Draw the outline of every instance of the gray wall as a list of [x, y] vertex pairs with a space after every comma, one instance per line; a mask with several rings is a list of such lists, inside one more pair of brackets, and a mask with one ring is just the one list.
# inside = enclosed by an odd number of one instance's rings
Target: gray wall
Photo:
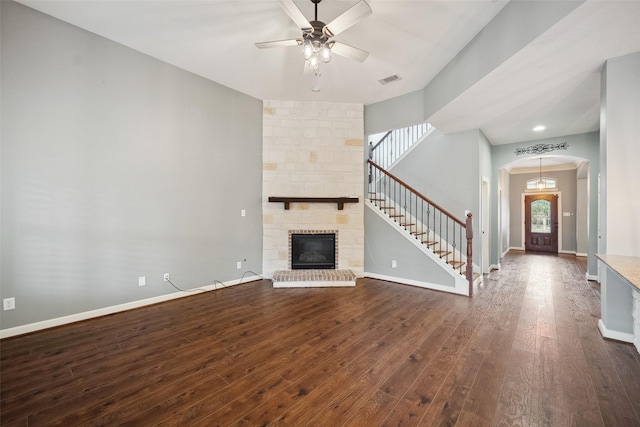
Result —
[[589, 216], [589, 212], [588, 208], [589, 204], [589, 187], [588, 164], [582, 162], [579, 166], [576, 172], [577, 176], [576, 201], [576, 250], [577, 254], [582, 255], [588, 254], [589, 245], [588, 238]]
[[[426, 255], [422, 252], [404, 236], [387, 223], [369, 208], [365, 208], [365, 272], [381, 275], [447, 286], [454, 288], [455, 284], [454, 279], [444, 269], [428, 259]], [[392, 260], [397, 260], [397, 268], [392, 268]]]
[[[557, 180], [557, 185], [561, 204], [558, 219], [562, 229], [562, 235], [558, 236], [562, 251], [575, 252], [577, 247], [576, 226], [576, 219], [577, 183], [576, 170], [570, 170], [568, 171], [551, 171], [542, 173], [543, 177], [554, 178]], [[523, 227], [523, 207], [522, 194], [525, 193], [526, 181], [539, 178], [539, 173], [526, 173], [522, 174], [511, 174], [509, 182], [510, 192], [510, 247], [523, 248], [524, 244], [522, 239]], [[571, 213], [571, 216], [563, 216], [563, 212]]]
[[605, 124], [601, 130], [600, 138], [602, 178], [601, 186], [602, 238], [602, 253], [635, 256], [640, 256], [640, 223], [637, 219], [640, 206], [640, 192], [637, 184], [640, 180], [640, 169], [637, 162], [640, 157], [640, 146], [638, 142], [640, 131], [640, 51], [629, 55], [608, 60], [602, 74], [601, 95], [601, 115]]
[[479, 131], [475, 130], [446, 135], [436, 130], [412, 151], [410, 156], [403, 158], [393, 169], [393, 173], [399, 178], [450, 212], [460, 220], [464, 219], [465, 210], [471, 210], [475, 214], [479, 205], [479, 167], [478, 163], [479, 149]]
[[[640, 169], [638, 165], [640, 150], [638, 139], [640, 130], [640, 52], [608, 60], [601, 75], [601, 122], [600, 145], [602, 177], [600, 184], [601, 194], [600, 206], [601, 218], [601, 245], [598, 252], [611, 255], [640, 256], [640, 224], [637, 219], [640, 208], [640, 194], [637, 184], [640, 180]], [[632, 310], [633, 296], [630, 285], [606, 265], [601, 271], [601, 315], [603, 335], [619, 339], [612, 332], [620, 332], [626, 334], [625, 340], [632, 339], [634, 332]]]
[[371, 135], [405, 127], [425, 122], [424, 121], [423, 102], [423, 95], [422, 91], [416, 91], [398, 97], [372, 104], [366, 106], [364, 111], [365, 135]]
[[[1, 312], [2, 329], [176, 292], [161, 279], [167, 271], [178, 286], [189, 288], [237, 279], [247, 270], [260, 272], [262, 261], [261, 172], [262, 102], [164, 63], [13, 2], [2, 1], [2, 34], [1, 259], [1, 297], [16, 297], [16, 310]], [[147, 286], [138, 287], [138, 276], [146, 276]], [[235, 262], [246, 260], [239, 271]]]

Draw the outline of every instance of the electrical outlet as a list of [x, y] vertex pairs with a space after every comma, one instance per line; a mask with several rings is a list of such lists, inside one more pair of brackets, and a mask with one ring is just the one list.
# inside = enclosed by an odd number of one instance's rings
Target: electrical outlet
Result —
[[244, 217], [246, 216], [246, 211], [247, 210], [243, 209], [241, 211], [241, 216]]
[[3, 299], [3, 309], [4, 311], [8, 310], [12, 310], [15, 309], [15, 298], [13, 297], [9, 298], [7, 298]]
[[237, 269], [241, 269], [242, 267], [242, 263], [243, 262], [239, 261], [237, 263]]
[[170, 279], [170, 274], [168, 273], [164, 273], [163, 279], [164, 277], [164, 282], [168, 282]]
[[397, 266], [397, 262], [396, 260], [392, 260], [391, 262], [391, 266], [392, 268], [396, 268]]
[[138, 279], [138, 285], [141, 286], [145, 286], [146, 284], [146, 277], [144, 276], [140, 276]]

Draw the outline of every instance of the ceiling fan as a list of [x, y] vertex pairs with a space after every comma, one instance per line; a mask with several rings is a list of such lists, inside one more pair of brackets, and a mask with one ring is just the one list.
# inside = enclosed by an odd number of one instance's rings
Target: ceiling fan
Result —
[[315, 6], [315, 15], [313, 21], [308, 21], [292, 0], [279, 0], [283, 9], [302, 31], [302, 38], [254, 43], [257, 48], [264, 48], [294, 46], [302, 46], [305, 63], [305, 72], [312, 71], [318, 76], [320, 75], [320, 64], [330, 62], [333, 53], [361, 62], [367, 58], [368, 52], [358, 48], [333, 40], [333, 37], [354, 25], [372, 13], [371, 9], [365, 0], [361, 0], [328, 24], [318, 20], [318, 4], [323, 0], [310, 0]]

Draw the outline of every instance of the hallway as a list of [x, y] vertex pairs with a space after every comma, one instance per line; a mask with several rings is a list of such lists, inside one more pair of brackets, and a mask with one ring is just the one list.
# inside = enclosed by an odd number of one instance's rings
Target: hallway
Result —
[[[496, 376], [504, 375], [494, 423], [506, 425], [526, 425], [577, 426], [598, 425], [621, 426], [640, 425], [640, 358], [633, 345], [601, 339], [597, 326], [600, 312], [599, 289], [597, 283], [585, 281], [586, 259], [567, 255], [526, 254], [522, 252], [512, 252], [505, 258], [502, 271], [489, 276], [489, 286], [498, 285], [496, 291], [506, 299], [497, 295], [493, 305], [502, 309], [494, 339], [497, 343], [488, 350], [495, 353]], [[479, 375], [489, 375], [488, 371], [481, 369]]]

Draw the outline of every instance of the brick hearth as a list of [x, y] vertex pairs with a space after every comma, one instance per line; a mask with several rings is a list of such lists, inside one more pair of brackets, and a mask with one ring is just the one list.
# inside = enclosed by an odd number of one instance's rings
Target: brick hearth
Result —
[[273, 278], [273, 286], [277, 288], [302, 287], [332, 287], [355, 286], [356, 282], [356, 276], [351, 270], [345, 269], [336, 270], [330, 269], [316, 270], [311, 269], [307, 270], [280, 270], [275, 272]]

